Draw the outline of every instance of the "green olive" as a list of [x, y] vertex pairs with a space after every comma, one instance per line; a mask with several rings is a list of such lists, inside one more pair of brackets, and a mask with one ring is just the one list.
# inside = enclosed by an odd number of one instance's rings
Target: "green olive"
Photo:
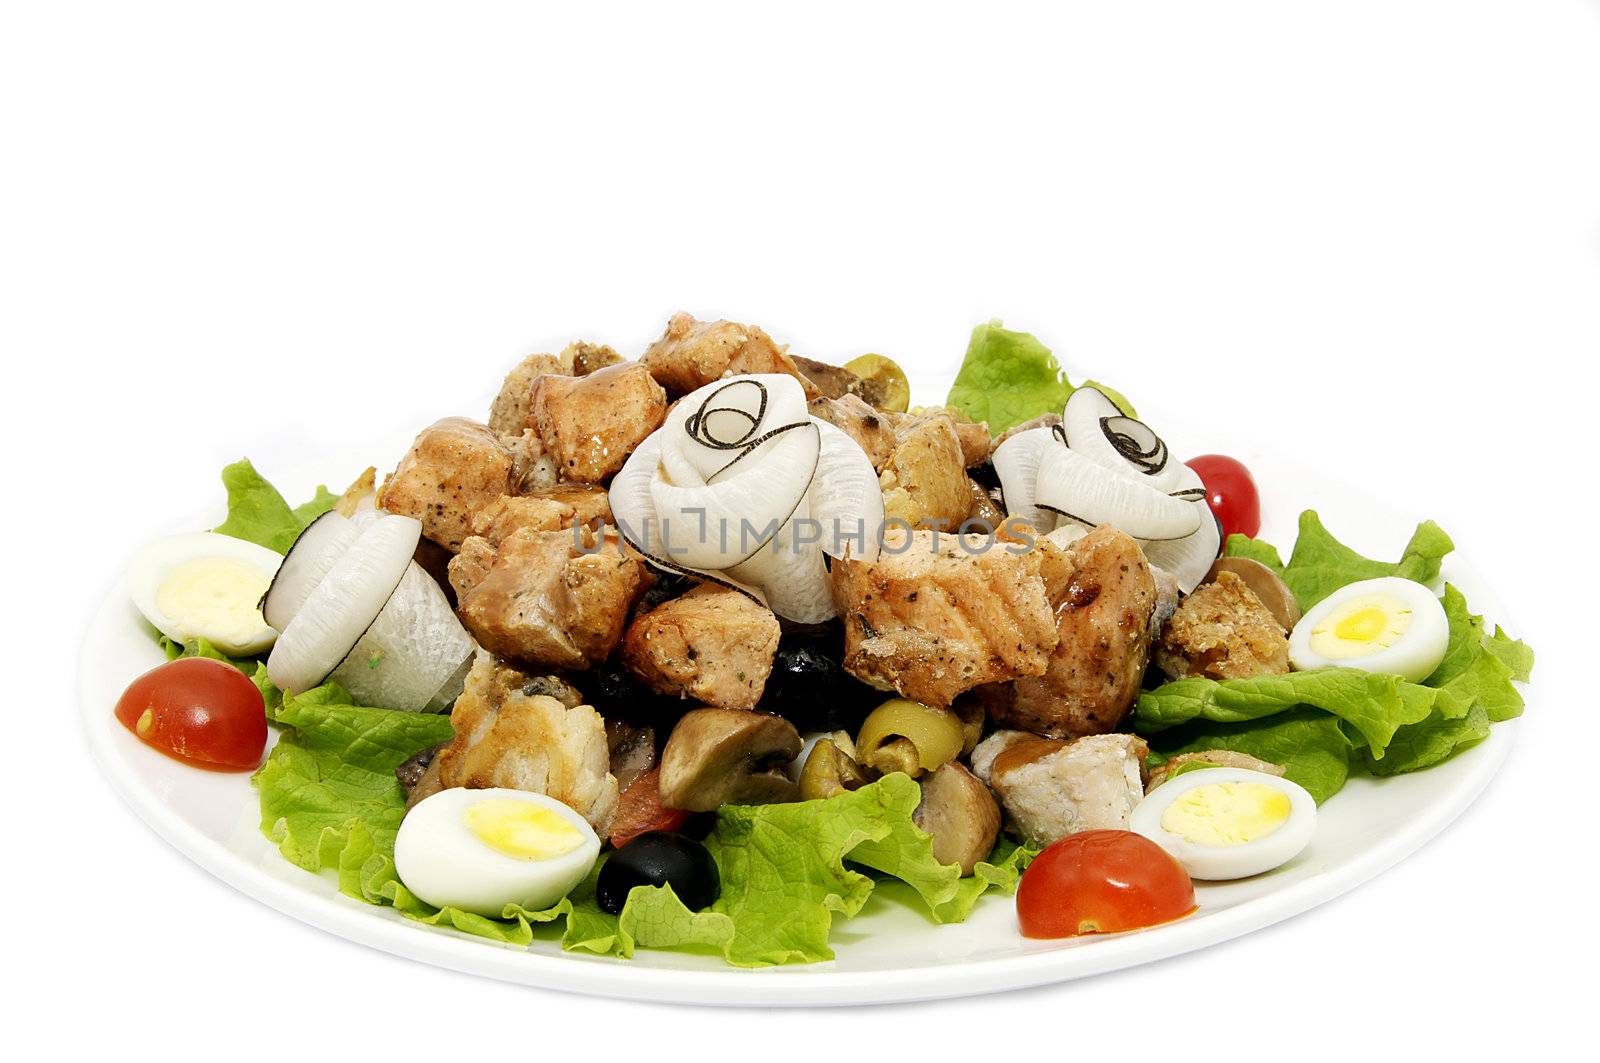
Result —
[[813, 747], [802, 769], [799, 785], [801, 800], [814, 800], [832, 797], [844, 792], [856, 790], [866, 783], [867, 779], [855, 761], [841, 751], [832, 739], [820, 739]]
[[981, 702], [974, 698], [967, 698], [952, 705], [951, 711], [959, 718], [963, 731], [963, 744], [961, 752], [963, 756], [970, 755], [982, 739], [986, 718], [986, 712]]
[[882, 704], [867, 717], [857, 737], [857, 759], [864, 765], [881, 773], [904, 771], [915, 778], [957, 758], [964, 748], [966, 736], [961, 718], [951, 711], [904, 699], [893, 699]]

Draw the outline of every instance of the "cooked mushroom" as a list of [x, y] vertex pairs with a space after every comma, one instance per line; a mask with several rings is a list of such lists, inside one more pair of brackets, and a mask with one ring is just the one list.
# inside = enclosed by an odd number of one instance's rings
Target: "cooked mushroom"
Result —
[[1000, 809], [988, 787], [959, 763], [949, 762], [920, 781], [922, 798], [913, 818], [916, 825], [932, 836], [934, 857], [942, 863], [959, 865], [964, 876], [972, 873], [976, 864], [990, 855], [997, 837], [1001, 820]]
[[1301, 618], [1302, 612], [1294, 594], [1279, 576], [1262, 563], [1243, 557], [1223, 557], [1214, 563], [1204, 582], [1214, 582], [1222, 572], [1230, 572], [1239, 577], [1262, 602], [1287, 633], [1292, 630]]
[[605, 724], [609, 750], [611, 772], [618, 782], [619, 790], [625, 790], [635, 781], [655, 766], [656, 756], [654, 727], [636, 726], [620, 719], [610, 717]]
[[799, 754], [803, 742], [795, 728], [781, 717], [755, 711], [703, 708], [686, 713], [673, 729], [660, 760], [660, 794], [663, 807], [708, 813], [725, 804], [765, 804], [798, 800], [798, 786], [785, 774], [785, 766]]

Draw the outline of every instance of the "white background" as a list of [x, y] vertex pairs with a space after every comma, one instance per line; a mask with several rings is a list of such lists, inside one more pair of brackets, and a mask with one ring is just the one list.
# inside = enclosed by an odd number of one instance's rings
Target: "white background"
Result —
[[[164, 1043], [171, 1055], [462, 1059], [692, 1050], [700, 1057], [997, 1052], [1107, 1058], [1442, 1053], [1459, 1041], [1546, 1059], [1547, 1045], [1588, 1034], [1594, 977], [1562, 968], [1595, 948], [1592, 655], [1595, 369], [1600, 346], [1600, 14], [1593, 3], [1514, 0], [836, 6], [566, 4], [539, 15], [472, 5], [13, 5], [0, 20], [0, 327], [3, 331], [8, 763], [1, 777], [7, 838], [5, 967], [27, 987], [7, 1031], [105, 1049]], [[1047, 340], [1073, 371], [1237, 428], [1442, 523], [1499, 588], [1522, 634], [1540, 649], [1539, 703], [1503, 776], [1462, 820], [1414, 858], [1352, 895], [1282, 926], [1200, 954], [1084, 983], [955, 1004], [782, 1016], [631, 1005], [523, 990], [398, 961], [299, 926], [210, 879], [147, 831], [97, 778], [73, 720], [78, 633], [128, 551], [175, 517], [214, 501], [218, 467], [247, 452], [268, 472], [480, 406], [512, 359], [572, 336], [602, 338], [635, 355], [678, 308], [761, 323], [797, 352], [830, 359], [876, 349], [927, 375], [955, 364], [971, 325], [996, 315]]]

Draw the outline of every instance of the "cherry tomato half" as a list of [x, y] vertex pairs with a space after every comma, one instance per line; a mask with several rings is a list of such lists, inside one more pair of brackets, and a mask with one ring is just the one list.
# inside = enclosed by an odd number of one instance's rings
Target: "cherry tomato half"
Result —
[[620, 848], [633, 838], [652, 831], [677, 832], [691, 815], [687, 811], [665, 808], [660, 804], [659, 789], [659, 769], [653, 769], [639, 777], [622, 792], [611, 828], [610, 841], [614, 847]]
[[1097, 830], [1068, 836], [1043, 850], [1024, 873], [1015, 896], [1023, 936], [1048, 939], [1134, 930], [1180, 919], [1197, 909], [1191, 879], [1174, 858], [1149, 839], [1129, 831]]
[[1261, 525], [1260, 501], [1257, 486], [1248, 468], [1236, 459], [1222, 455], [1204, 455], [1185, 462], [1200, 478], [1207, 492], [1207, 502], [1222, 526], [1224, 539], [1233, 533], [1253, 537], [1259, 534]]
[[231, 665], [205, 658], [194, 657], [171, 661], [148, 672], [132, 682], [116, 704], [115, 717], [145, 743], [179, 759], [210, 767], [243, 770], [254, 769], [260, 761], [268, 737], [263, 696], [253, 681]]

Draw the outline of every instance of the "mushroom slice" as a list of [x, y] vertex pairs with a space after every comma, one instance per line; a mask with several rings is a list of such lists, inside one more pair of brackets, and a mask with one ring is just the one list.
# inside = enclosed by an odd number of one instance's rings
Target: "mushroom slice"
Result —
[[976, 864], [990, 855], [996, 842], [1001, 820], [1000, 808], [988, 787], [958, 762], [949, 762], [920, 781], [921, 801], [913, 816], [915, 824], [932, 837], [934, 857], [941, 863], [958, 865], [963, 876], [972, 874]]
[[794, 726], [779, 716], [752, 711], [704, 708], [686, 712], [672, 731], [660, 759], [660, 796], [663, 807], [708, 813], [725, 804], [764, 804], [797, 801], [799, 789], [784, 769], [800, 752], [803, 742]]

